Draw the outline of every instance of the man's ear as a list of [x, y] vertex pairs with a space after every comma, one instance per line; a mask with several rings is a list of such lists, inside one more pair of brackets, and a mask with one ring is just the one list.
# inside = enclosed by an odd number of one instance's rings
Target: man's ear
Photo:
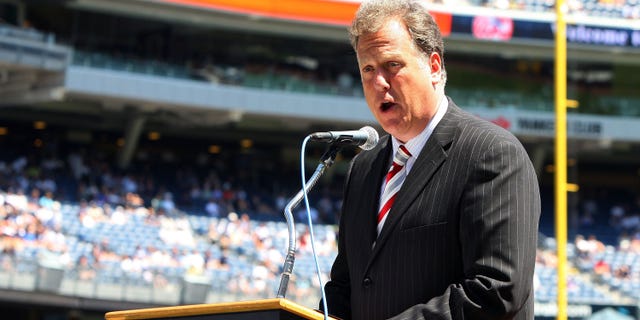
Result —
[[431, 74], [431, 81], [435, 88], [435, 85], [441, 82], [442, 78], [442, 62], [441, 58], [439, 54], [435, 52], [433, 52], [432, 54], [431, 52], [429, 59], [429, 63]]

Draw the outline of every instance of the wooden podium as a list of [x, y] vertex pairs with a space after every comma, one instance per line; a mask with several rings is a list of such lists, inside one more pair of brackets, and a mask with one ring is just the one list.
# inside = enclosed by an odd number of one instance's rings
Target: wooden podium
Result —
[[274, 298], [272, 299], [226, 303], [212, 304], [202, 304], [152, 308], [108, 312], [104, 315], [106, 320], [150, 319], [169, 319], [176, 320], [180, 319], [199, 320], [248, 320], [252, 319], [271, 320], [288, 320], [309, 319], [324, 320], [324, 315], [317, 311], [302, 306], [283, 298]]

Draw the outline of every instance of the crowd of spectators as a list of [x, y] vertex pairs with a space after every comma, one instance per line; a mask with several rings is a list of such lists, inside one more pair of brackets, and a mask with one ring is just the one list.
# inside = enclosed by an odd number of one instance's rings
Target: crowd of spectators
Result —
[[636, 299], [640, 299], [639, 289], [640, 288], [640, 197], [624, 190], [614, 190], [610, 188], [588, 190], [584, 193], [578, 208], [577, 223], [577, 229], [573, 243], [575, 249], [571, 260], [580, 271], [591, 276], [594, 281], [632, 296]]
[[[132, 171], [120, 172], [99, 157], [89, 159], [84, 152], [71, 152], [67, 158], [22, 156], [0, 162], [0, 247], [3, 270], [16, 271], [21, 259], [32, 258], [33, 262], [49, 260], [65, 268], [79, 281], [96, 281], [105, 273], [120, 275], [124, 279], [138, 279], [143, 284], [164, 287], [176, 285], [176, 279], [186, 275], [208, 275], [216, 271], [216, 281], [226, 283], [222, 290], [242, 295], [271, 296], [279, 276], [288, 235], [283, 221], [282, 210], [287, 201], [287, 188], [266, 196], [245, 190], [238, 175], [228, 179], [213, 173], [201, 178], [184, 170], [176, 173], [182, 184], [172, 190], [161, 182], [160, 174], [150, 176]], [[321, 218], [335, 214], [336, 202], [326, 195], [319, 198], [318, 209], [313, 208], [316, 223], [327, 224]], [[318, 243], [318, 254], [329, 262], [336, 251], [334, 233], [324, 232]], [[311, 254], [308, 228], [301, 228], [297, 242], [299, 255], [306, 258]], [[303, 294], [318, 285], [310, 277], [299, 281], [300, 286], [292, 285], [291, 294]], [[134, 234], [131, 226], [142, 226], [153, 231], [157, 238], [141, 239]], [[123, 242], [136, 243], [135, 250], [117, 244]], [[205, 221], [206, 225], [195, 226], [193, 218]], [[273, 223], [282, 224], [275, 229]]]
[[[626, 233], [621, 235], [618, 242], [614, 245], [607, 245], [601, 241], [594, 235], [584, 236], [578, 233], [573, 243], [575, 250], [571, 260], [580, 271], [590, 276], [594, 282], [605, 285], [613, 289], [620, 289], [624, 287], [635, 288], [640, 288], [640, 251], [640, 236], [629, 237]], [[632, 296], [636, 299], [640, 299], [636, 289], [633, 289]], [[628, 286], [621, 286], [624, 282]]]

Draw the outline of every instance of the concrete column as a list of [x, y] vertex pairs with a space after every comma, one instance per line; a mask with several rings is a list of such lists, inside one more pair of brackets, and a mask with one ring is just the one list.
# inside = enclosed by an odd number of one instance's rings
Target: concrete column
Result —
[[124, 169], [128, 167], [131, 161], [133, 155], [137, 147], [140, 135], [144, 127], [145, 121], [146, 123], [147, 116], [143, 114], [134, 114], [129, 121], [125, 130], [124, 139], [124, 145], [118, 156], [118, 164], [119, 168]]

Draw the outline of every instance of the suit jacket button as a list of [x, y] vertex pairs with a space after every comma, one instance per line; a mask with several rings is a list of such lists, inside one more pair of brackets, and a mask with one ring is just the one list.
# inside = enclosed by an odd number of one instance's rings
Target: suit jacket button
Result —
[[364, 279], [362, 283], [363, 287], [366, 288], [370, 287], [372, 283], [372, 280], [368, 277], [364, 278]]

